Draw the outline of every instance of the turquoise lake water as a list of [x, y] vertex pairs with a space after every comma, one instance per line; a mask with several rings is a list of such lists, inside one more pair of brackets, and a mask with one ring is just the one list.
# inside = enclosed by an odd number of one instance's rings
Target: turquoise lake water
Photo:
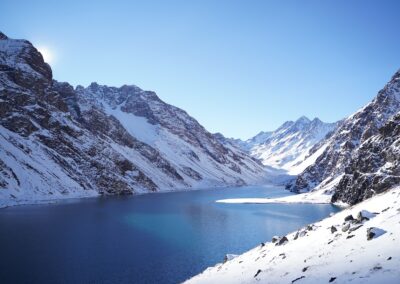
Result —
[[141, 196], [85, 199], [61, 202], [56, 204], [19, 206], [0, 210], [0, 283], [178, 283], [223, 260], [226, 253], [239, 254], [263, 242], [268, 241], [275, 235], [282, 235], [323, 218], [340, 209], [330, 205], [302, 204], [227, 204], [215, 203], [217, 199], [252, 197], [276, 197], [290, 194], [282, 188], [270, 186], [253, 187], [229, 188], [142, 195]]

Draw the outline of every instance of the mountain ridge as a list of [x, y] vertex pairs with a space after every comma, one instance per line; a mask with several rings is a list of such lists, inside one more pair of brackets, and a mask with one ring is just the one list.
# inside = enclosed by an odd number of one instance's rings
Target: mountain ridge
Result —
[[251, 138], [244, 141], [239, 139], [225, 138], [222, 134], [218, 134], [220, 140], [224, 143], [231, 144], [247, 152], [253, 157], [260, 160], [264, 165], [287, 171], [288, 174], [295, 175], [301, 172], [311, 161], [306, 159], [313, 154], [310, 152], [314, 145], [321, 141], [324, 137], [336, 127], [337, 123], [328, 123], [322, 122], [318, 117], [311, 120], [305, 116], [302, 116], [294, 121], [287, 121], [275, 130], [269, 132], [263, 131]]
[[163, 102], [154, 92], [144, 91], [135, 85], [125, 85], [118, 88], [105, 86], [94, 83], [85, 88], [81, 86], [74, 87], [67, 83], [54, 80], [50, 66], [44, 62], [43, 57], [29, 41], [12, 39], [1, 35], [0, 47], [0, 206], [4, 206], [65, 198], [92, 196], [103, 194], [126, 194], [221, 186], [253, 184], [261, 183], [265, 176], [264, 168], [253, 159], [241, 151], [224, 147], [203, 127], [183, 110]]

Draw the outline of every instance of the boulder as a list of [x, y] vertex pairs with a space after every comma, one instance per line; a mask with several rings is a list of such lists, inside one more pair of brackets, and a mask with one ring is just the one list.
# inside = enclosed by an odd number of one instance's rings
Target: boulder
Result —
[[276, 246], [280, 246], [285, 244], [289, 241], [287, 237], [285, 236], [282, 237], [277, 241]]
[[380, 236], [386, 233], [386, 231], [382, 229], [374, 227], [371, 227], [367, 229], [367, 240], [371, 240]]
[[279, 239], [279, 236], [273, 236], [271, 240], [272, 243], [276, 243]]
[[354, 220], [353, 216], [351, 215], [349, 215], [345, 217], [344, 220], [346, 222]]
[[350, 226], [350, 224], [348, 223], [346, 224], [342, 227], [342, 231], [345, 232], [349, 230]]

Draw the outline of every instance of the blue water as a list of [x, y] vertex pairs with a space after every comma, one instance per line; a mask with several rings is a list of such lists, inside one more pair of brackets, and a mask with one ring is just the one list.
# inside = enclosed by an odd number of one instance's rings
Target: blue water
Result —
[[227, 198], [256, 197], [275, 197], [289, 194], [281, 188], [264, 186], [266, 187], [246, 187], [145, 195], [140, 196], [75, 200], [55, 204], [13, 207], [0, 210], [0, 283], [178, 283], [223, 260], [224, 255], [228, 253], [239, 254], [265, 241], [269, 241], [273, 235], [282, 235], [325, 217], [339, 209], [330, 205], [291, 204], [217, 204], [215, 200]]

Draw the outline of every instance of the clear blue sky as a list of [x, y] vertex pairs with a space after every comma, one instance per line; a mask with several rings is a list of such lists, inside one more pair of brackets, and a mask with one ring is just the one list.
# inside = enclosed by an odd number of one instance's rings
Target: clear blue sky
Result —
[[36, 45], [45, 46], [55, 55], [52, 64], [55, 79], [85, 86], [94, 81], [103, 84], [118, 86], [125, 84], [134, 84], [144, 89], [156, 91], [161, 99], [184, 109], [212, 132], [219, 131], [228, 136], [247, 138], [263, 130], [272, 130], [287, 120], [293, 120], [302, 115], [313, 117], [317, 116], [325, 121], [332, 122], [349, 115], [372, 99], [400, 66], [400, 1], [369, 0], [315, 1], [213, 1], [39, 1], [0, 0], [0, 29], [11, 37], [28, 39]]

